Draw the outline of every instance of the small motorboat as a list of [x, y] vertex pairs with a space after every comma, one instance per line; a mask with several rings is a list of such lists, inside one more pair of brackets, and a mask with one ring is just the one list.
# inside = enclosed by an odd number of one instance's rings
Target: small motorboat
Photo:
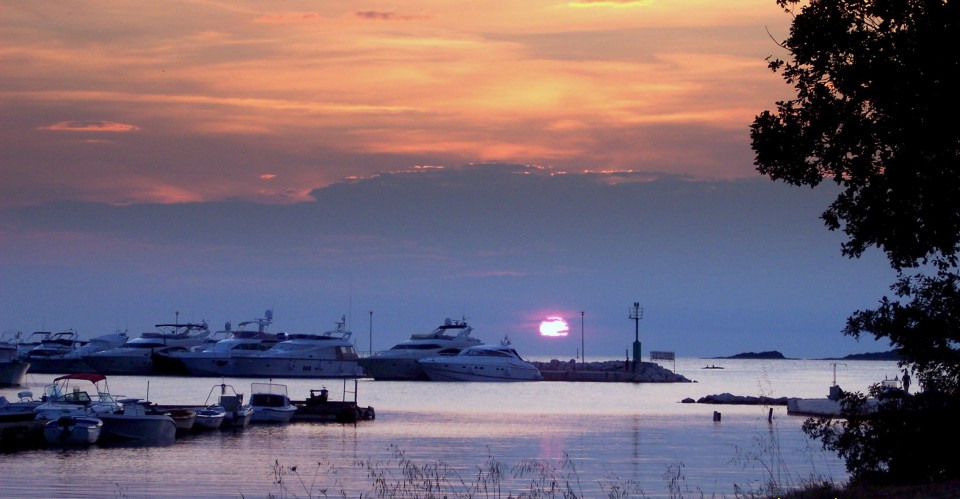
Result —
[[0, 395], [0, 423], [23, 421], [29, 421], [35, 419], [36, 414], [35, 410], [42, 402], [34, 399], [31, 391], [24, 390], [17, 393], [19, 400], [15, 402], [8, 401], [5, 396]]
[[[209, 408], [218, 408], [224, 411], [225, 415], [220, 428], [225, 428], [242, 429], [249, 425], [254, 412], [252, 405], [243, 402], [243, 394], [238, 394], [232, 386], [222, 383], [213, 386], [207, 397], [204, 405]], [[216, 403], [211, 403], [210, 399], [219, 388], [219, 392]]]
[[205, 431], [219, 429], [222, 425], [226, 416], [226, 412], [223, 407], [217, 406], [211, 406], [196, 409], [194, 410], [195, 416], [194, 424], [192, 429], [195, 431]]
[[63, 416], [108, 414], [122, 410], [122, 405], [116, 401], [109, 391], [106, 376], [93, 373], [76, 373], [57, 377], [53, 382], [44, 388], [43, 402], [35, 410], [35, 419], [42, 420], [56, 420]]
[[131, 442], [139, 444], [166, 445], [172, 444], [175, 440], [177, 428], [173, 418], [168, 415], [148, 409], [149, 402], [135, 401], [125, 401], [120, 412], [100, 414], [96, 416], [103, 421], [101, 440], [106, 439], [123, 442]]
[[87, 445], [96, 443], [100, 437], [103, 424], [102, 420], [92, 416], [63, 416], [55, 420], [48, 421], [44, 426], [43, 430], [44, 438], [48, 443], [56, 445]]
[[192, 430], [196, 423], [196, 411], [189, 409], [173, 409], [163, 412], [172, 418], [176, 426], [176, 430], [177, 434], [183, 434]]
[[712, 365], [707, 365], [701, 369], [724, 369], [724, 367], [711, 364]]
[[253, 408], [253, 415], [250, 422], [261, 423], [286, 423], [290, 421], [297, 409], [291, 402], [287, 394], [287, 386], [282, 384], [264, 383], [252, 383], [250, 404]]

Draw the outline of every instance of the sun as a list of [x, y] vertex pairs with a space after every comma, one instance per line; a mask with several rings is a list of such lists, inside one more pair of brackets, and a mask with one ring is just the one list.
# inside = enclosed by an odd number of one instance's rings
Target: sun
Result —
[[561, 317], [553, 316], [547, 318], [541, 322], [539, 329], [541, 335], [551, 337], [560, 337], [567, 336], [569, 332], [569, 327], [567, 322]]

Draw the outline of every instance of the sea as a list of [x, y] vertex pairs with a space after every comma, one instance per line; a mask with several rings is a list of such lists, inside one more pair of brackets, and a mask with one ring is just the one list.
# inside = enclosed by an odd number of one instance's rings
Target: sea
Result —
[[[714, 394], [779, 397], [823, 398], [835, 382], [847, 391], [866, 391], [870, 385], [899, 374], [896, 361], [752, 360], [679, 358], [660, 364], [688, 378], [692, 383], [525, 382], [503, 383], [416, 382], [324, 379], [272, 379], [273, 383], [285, 384], [292, 399], [306, 399], [311, 389], [328, 388], [332, 400], [352, 400], [375, 409], [376, 419], [353, 424], [298, 422], [282, 425], [254, 425], [240, 431], [221, 431], [184, 436], [168, 446], [92, 446], [85, 448], [45, 448], [0, 454], [0, 494], [4, 497], [88, 498], [117, 497], [213, 497], [236, 498], [279, 497], [462, 497], [481, 498], [532, 497], [733, 497], [751, 494], [764, 495], [824, 480], [842, 484], [848, 477], [843, 462], [800, 431], [805, 417], [787, 415], [785, 406], [716, 405], [681, 402]], [[145, 398], [162, 405], [203, 405], [215, 384], [226, 383], [247, 394], [251, 383], [265, 380], [180, 377], [109, 376], [109, 389], [114, 395]], [[56, 374], [27, 374], [27, 387], [0, 389], [0, 394], [15, 401], [17, 392], [27, 389], [39, 395]], [[724, 369], [703, 369], [710, 364]]]

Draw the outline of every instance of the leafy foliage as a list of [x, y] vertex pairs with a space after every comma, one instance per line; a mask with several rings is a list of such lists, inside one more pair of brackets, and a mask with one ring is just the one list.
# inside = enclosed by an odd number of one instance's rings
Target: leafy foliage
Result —
[[960, 85], [960, 53], [956, 49], [960, 11], [957, 0], [776, 0], [793, 18], [790, 34], [780, 45], [790, 53], [792, 61], [771, 60], [768, 66], [796, 90], [796, 99], [777, 102], [775, 111], [765, 111], [756, 117], [750, 131], [758, 172], [793, 185], [815, 187], [828, 180], [840, 186], [842, 191], [821, 216], [829, 230], [842, 230], [848, 237], [841, 250], [848, 257], [860, 257], [870, 246], [883, 250], [899, 277], [891, 287], [895, 298], [883, 297], [876, 309], [856, 311], [848, 320], [843, 333], [856, 337], [866, 333], [891, 341], [926, 391], [920, 396], [884, 406], [876, 415], [858, 416], [864, 400], [850, 395], [845, 401], [846, 423], [812, 422], [805, 430], [845, 458], [855, 477], [882, 476], [903, 481], [956, 477], [956, 471], [945, 465], [939, 457], [916, 448], [939, 440], [928, 428], [945, 415], [954, 416], [960, 397], [960, 190], [960, 100], [953, 94]]
[[[955, 168], [960, 146], [957, 121], [958, 101], [953, 93], [959, 87], [960, 64], [956, 50], [958, 10], [956, 1], [932, 0], [813, 0], [795, 16], [789, 38], [781, 44], [793, 55], [793, 62], [774, 60], [768, 65], [796, 89], [797, 99], [778, 102], [776, 112], [766, 111], [759, 115], [750, 129], [758, 172], [795, 185], [815, 186], [829, 178], [845, 189], [822, 217], [831, 230], [842, 228], [851, 239], [844, 245], [844, 254], [858, 257], [870, 246], [883, 247], [895, 269], [913, 267], [935, 254], [955, 264], [960, 230], [960, 178]], [[788, 11], [800, 3], [796, 0], [778, 0]]]
[[960, 463], [944, 452], [936, 452], [934, 448], [949, 449], [960, 442], [960, 431], [955, 424], [958, 407], [956, 397], [949, 397], [934, 391], [926, 391], [916, 395], [885, 397], [880, 386], [874, 386], [870, 392], [871, 397], [858, 393], [846, 393], [842, 400], [841, 419], [820, 418], [806, 420], [803, 429], [808, 435], [820, 439], [825, 449], [837, 452], [844, 460], [854, 482], [883, 483], [931, 483], [957, 479], [960, 475]]

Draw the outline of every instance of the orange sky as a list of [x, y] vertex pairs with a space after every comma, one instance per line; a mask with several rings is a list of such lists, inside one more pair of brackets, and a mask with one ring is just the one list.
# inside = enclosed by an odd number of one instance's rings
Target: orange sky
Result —
[[790, 19], [771, 0], [705, 1], [587, 1], [381, 2], [220, 2], [216, 1], [124, 2], [4, 2], [0, 14], [0, 151], [0, 192], [5, 206], [74, 199], [119, 203], [200, 201], [236, 198], [277, 202], [305, 199], [309, 190], [348, 178], [427, 165], [439, 166], [488, 161], [530, 163], [568, 172], [623, 170], [678, 173], [700, 178], [755, 177], [747, 130], [753, 116], [789, 95], [789, 88], [766, 68], [765, 57], [779, 54], [771, 36], [785, 37]]

